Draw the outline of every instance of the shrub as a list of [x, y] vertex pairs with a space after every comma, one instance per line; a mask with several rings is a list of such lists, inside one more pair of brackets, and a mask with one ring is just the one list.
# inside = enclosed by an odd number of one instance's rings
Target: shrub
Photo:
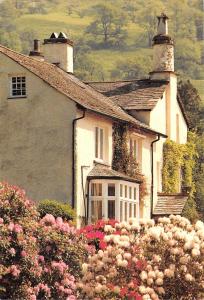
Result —
[[68, 204], [61, 203], [55, 200], [49, 200], [45, 199], [47, 200], [43, 200], [39, 203], [38, 210], [42, 219], [46, 214], [52, 214], [55, 218], [60, 217], [64, 220], [68, 221], [70, 220], [74, 220], [76, 216], [75, 211], [71, 208], [72, 207]]
[[80, 237], [76, 235], [76, 229], [67, 222], [63, 221], [61, 217], [55, 218], [49, 214], [40, 219], [37, 211], [34, 205], [25, 197], [25, 192], [16, 187], [0, 183], [0, 282], [0, 299], [23, 299], [27, 300], [44, 299], [65, 299], [72, 300], [76, 299], [77, 294], [76, 289], [75, 277], [80, 276], [82, 260], [84, 260], [87, 252], [85, 248], [85, 243]]
[[[154, 220], [141, 220], [139, 225], [136, 223], [119, 223], [115, 222], [110, 225], [104, 224], [103, 228], [93, 225], [93, 238], [97, 230], [105, 235], [101, 241], [102, 248], [94, 253], [83, 266], [84, 275], [82, 279], [77, 285], [81, 295], [86, 299], [117, 299], [168, 300], [202, 300], [204, 296], [204, 224], [199, 220], [195, 225], [191, 225], [190, 221], [180, 216], [172, 216], [169, 218], [159, 218], [158, 222], [155, 226]], [[83, 232], [88, 238], [92, 238], [89, 225], [88, 232]], [[101, 238], [98, 233], [97, 237]]]

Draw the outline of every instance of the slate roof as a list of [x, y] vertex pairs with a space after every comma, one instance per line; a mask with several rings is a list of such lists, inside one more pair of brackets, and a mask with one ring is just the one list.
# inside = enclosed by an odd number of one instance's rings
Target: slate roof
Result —
[[118, 172], [114, 170], [109, 166], [103, 164], [97, 163], [95, 165], [88, 175], [88, 178], [91, 179], [111, 179], [122, 180], [127, 181], [140, 183], [142, 182], [141, 177], [138, 173], [138, 178], [134, 178], [126, 175], [126, 174]]
[[77, 103], [88, 110], [96, 112], [107, 116], [113, 118], [127, 122], [129, 122], [139, 128], [143, 128], [149, 132], [158, 133], [153, 130], [147, 125], [137, 120], [129, 115], [119, 106], [111, 99], [102, 95], [90, 86], [84, 83], [78, 79], [72, 74], [67, 73], [58, 67], [52, 64], [42, 61], [33, 58], [16, 52], [12, 50], [0, 45], [0, 53], [2, 53], [10, 58], [43, 80], [51, 86]]
[[168, 215], [173, 214], [177, 215], [182, 213], [183, 210], [188, 197], [188, 195], [184, 195], [180, 194], [168, 195], [160, 194], [158, 195], [158, 199], [155, 209], [154, 207], [153, 215]]
[[168, 81], [160, 80], [155, 80], [146, 79], [142, 80], [121, 81], [113, 82], [89, 82], [88, 84], [94, 88], [98, 91], [109, 97], [117, 104], [120, 105], [123, 109], [128, 110], [134, 109], [135, 110], [152, 110], [157, 103], [159, 99], [161, 99], [168, 84]]

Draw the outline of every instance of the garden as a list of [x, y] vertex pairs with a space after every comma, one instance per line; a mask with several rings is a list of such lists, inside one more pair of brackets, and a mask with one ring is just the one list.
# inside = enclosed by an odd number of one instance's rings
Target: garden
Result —
[[25, 192], [17, 187], [1, 182], [0, 187], [0, 299], [30, 300], [47, 299], [77, 300], [81, 299], [106, 300], [161, 300], [204, 300], [204, 222], [198, 221], [193, 225], [186, 217], [174, 216], [159, 218], [158, 221], [141, 219], [139, 223], [133, 220], [127, 223], [120, 223], [115, 220], [101, 220], [93, 224], [89, 225], [77, 230], [73, 222], [68, 220], [64, 215], [57, 216], [53, 213], [40, 210], [26, 196]]

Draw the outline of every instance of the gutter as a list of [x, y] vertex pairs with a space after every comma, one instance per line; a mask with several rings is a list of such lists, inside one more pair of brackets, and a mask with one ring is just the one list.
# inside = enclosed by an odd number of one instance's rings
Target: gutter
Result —
[[154, 153], [153, 149], [154, 143], [158, 142], [159, 141], [161, 137], [160, 134], [158, 134], [157, 139], [151, 142], [151, 213], [150, 211], [151, 215], [151, 220], [153, 217], [153, 208], [154, 192]]
[[74, 210], [75, 206], [75, 194], [76, 186], [75, 182], [76, 178], [76, 172], [75, 168], [76, 162], [76, 154], [75, 156], [76, 148], [75, 142], [76, 138], [76, 125], [77, 121], [81, 120], [81, 119], [85, 118], [85, 115], [86, 109], [83, 109], [83, 115], [81, 117], [75, 118], [72, 122], [72, 207]]

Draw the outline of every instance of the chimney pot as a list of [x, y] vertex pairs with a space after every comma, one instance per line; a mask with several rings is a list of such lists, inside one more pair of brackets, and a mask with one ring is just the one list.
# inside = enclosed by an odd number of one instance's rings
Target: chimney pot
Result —
[[34, 51], [36, 52], [40, 52], [40, 41], [36, 39], [34, 41]]

